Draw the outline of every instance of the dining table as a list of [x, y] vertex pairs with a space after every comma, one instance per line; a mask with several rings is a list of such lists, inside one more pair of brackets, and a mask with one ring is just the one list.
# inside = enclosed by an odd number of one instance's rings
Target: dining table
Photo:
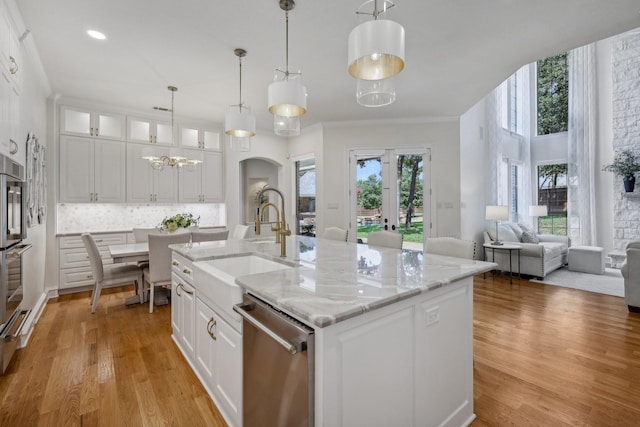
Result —
[[[149, 247], [148, 242], [142, 242], [140, 243], [133, 243], [110, 245], [108, 248], [114, 263], [135, 263], [149, 260]], [[139, 293], [143, 292], [144, 295], [143, 302], [148, 302], [148, 298], [144, 289], [144, 283], [138, 285], [137, 294], [126, 298], [125, 305], [131, 305], [140, 303]]]

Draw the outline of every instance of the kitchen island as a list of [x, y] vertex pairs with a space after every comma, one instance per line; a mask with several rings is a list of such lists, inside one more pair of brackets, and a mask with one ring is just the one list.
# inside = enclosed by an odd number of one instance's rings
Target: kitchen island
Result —
[[[174, 276], [172, 318], [174, 339], [231, 426], [242, 425], [242, 319], [232, 308], [246, 291], [315, 330], [313, 418], [316, 426], [398, 425], [409, 426], [465, 426], [473, 420], [473, 309], [472, 276], [492, 269], [495, 264], [427, 254], [299, 236], [288, 237], [289, 255], [285, 258], [279, 258], [279, 246], [271, 242], [233, 240], [174, 246]], [[233, 277], [236, 286], [229, 286], [229, 279], [207, 261], [252, 254], [280, 263], [284, 268], [259, 274], [241, 274]], [[248, 263], [246, 273], [251, 273]]]

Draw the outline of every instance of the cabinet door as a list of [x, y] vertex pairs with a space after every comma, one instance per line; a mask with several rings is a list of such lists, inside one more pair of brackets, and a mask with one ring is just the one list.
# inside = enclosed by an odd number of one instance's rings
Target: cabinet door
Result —
[[124, 140], [125, 136], [124, 134], [125, 122], [124, 116], [115, 114], [96, 112], [94, 120], [95, 135], [102, 138], [107, 138], [120, 140]]
[[73, 107], [65, 106], [60, 107], [61, 116], [60, 133], [84, 136], [92, 136], [93, 132], [93, 126], [91, 112], [89, 111]]
[[130, 117], [128, 118], [127, 133], [127, 140], [131, 142], [153, 143], [153, 135], [151, 129], [152, 124], [150, 120]]
[[219, 400], [223, 407], [224, 412], [232, 416], [235, 421], [234, 425], [241, 426], [242, 404], [242, 336], [218, 316], [216, 327], [216, 341], [217, 347], [216, 358], [217, 368], [215, 373], [216, 381], [216, 387], [219, 392]]
[[[206, 166], [202, 163], [193, 167], [181, 168], [178, 170], [179, 192], [179, 201], [184, 202], [199, 202], [203, 201], [201, 197], [202, 193], [201, 190], [202, 170]], [[184, 149], [184, 155], [191, 159], [196, 159], [203, 160], [203, 153], [199, 150], [190, 150]]]
[[94, 191], [95, 195], [94, 200], [98, 202], [109, 203], [118, 203], [125, 202], [125, 193], [126, 177], [125, 172], [126, 166], [126, 160], [125, 143], [118, 141], [96, 141], [94, 144], [94, 163], [95, 167], [94, 178]]
[[181, 294], [178, 294], [178, 285], [181, 279], [174, 273], [172, 273], [171, 302], [171, 314], [172, 334], [175, 340], [181, 343], [182, 331], [182, 313]]
[[182, 326], [182, 339], [187, 351], [192, 355], [194, 351], [195, 337], [195, 318], [196, 306], [195, 289], [186, 282], [182, 281], [183, 286], [179, 288], [178, 292], [180, 295], [182, 316], [181, 320]]
[[217, 318], [211, 308], [210, 308], [198, 298], [196, 298], [195, 353], [195, 358], [196, 368], [207, 384], [209, 390], [213, 391], [216, 387], [214, 375], [216, 368], [216, 357], [217, 335], [216, 337]]
[[182, 147], [195, 148], [200, 148], [200, 137], [198, 128], [185, 126], [180, 128], [180, 142]]
[[127, 144], [127, 202], [133, 202], [144, 203], [153, 201], [153, 170], [150, 166], [148, 161], [141, 157], [148, 154], [145, 150], [153, 148], [137, 144]]
[[154, 132], [155, 136], [154, 141], [156, 144], [163, 145], [174, 145], [174, 139], [173, 130], [170, 122], [154, 122]]
[[92, 195], [94, 187], [93, 164], [94, 153], [93, 152], [93, 141], [89, 139], [85, 138], [66, 136], [61, 136], [60, 157], [60, 198], [61, 202], [75, 203], [84, 203], [93, 201]]
[[223, 201], [224, 196], [223, 191], [224, 185], [223, 176], [223, 167], [222, 154], [214, 152], [203, 152], [203, 163], [198, 167], [201, 167], [202, 178], [201, 182], [202, 188], [200, 193], [204, 196], [202, 201], [211, 202], [216, 202]]
[[0, 152], [5, 155], [9, 155], [10, 147], [10, 114], [11, 94], [10, 96], [11, 88], [11, 82], [8, 71], [2, 69], [0, 73], [1, 74], [0, 79]]
[[203, 130], [202, 133], [201, 140], [203, 144], [203, 149], [208, 150], [221, 151], [221, 132], [219, 131], [207, 130]]

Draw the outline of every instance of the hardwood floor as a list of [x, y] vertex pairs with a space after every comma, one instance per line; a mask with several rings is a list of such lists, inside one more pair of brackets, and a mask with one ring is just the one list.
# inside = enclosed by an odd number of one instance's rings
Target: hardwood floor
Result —
[[171, 339], [170, 306], [157, 307], [153, 314], [148, 314], [148, 304], [125, 307], [124, 298], [134, 293], [127, 288], [103, 289], [96, 314], [90, 315], [89, 292], [67, 295], [49, 301], [26, 349], [18, 351], [6, 374], [0, 378], [0, 426], [226, 426], [225, 422]]
[[[640, 314], [627, 313], [624, 299], [519, 280], [510, 285], [505, 277], [479, 277], [475, 277], [474, 339], [474, 383], [476, 419], [471, 426], [636, 426], [640, 421]], [[0, 426], [225, 426], [224, 421], [170, 338], [170, 306], [159, 307], [150, 315], [146, 305], [126, 308], [123, 301], [132, 292], [123, 288], [103, 291], [95, 316], [90, 314], [89, 293], [67, 295], [49, 302], [26, 349], [20, 350], [4, 376], [0, 377]]]

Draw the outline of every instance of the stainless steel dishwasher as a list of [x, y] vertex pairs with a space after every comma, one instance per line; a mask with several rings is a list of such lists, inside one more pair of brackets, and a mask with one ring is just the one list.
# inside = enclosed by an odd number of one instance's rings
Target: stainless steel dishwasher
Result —
[[243, 317], [243, 427], [275, 426], [280, 427], [314, 426], [314, 333], [312, 329], [250, 294], [245, 294], [242, 304], [237, 304], [233, 309]]

